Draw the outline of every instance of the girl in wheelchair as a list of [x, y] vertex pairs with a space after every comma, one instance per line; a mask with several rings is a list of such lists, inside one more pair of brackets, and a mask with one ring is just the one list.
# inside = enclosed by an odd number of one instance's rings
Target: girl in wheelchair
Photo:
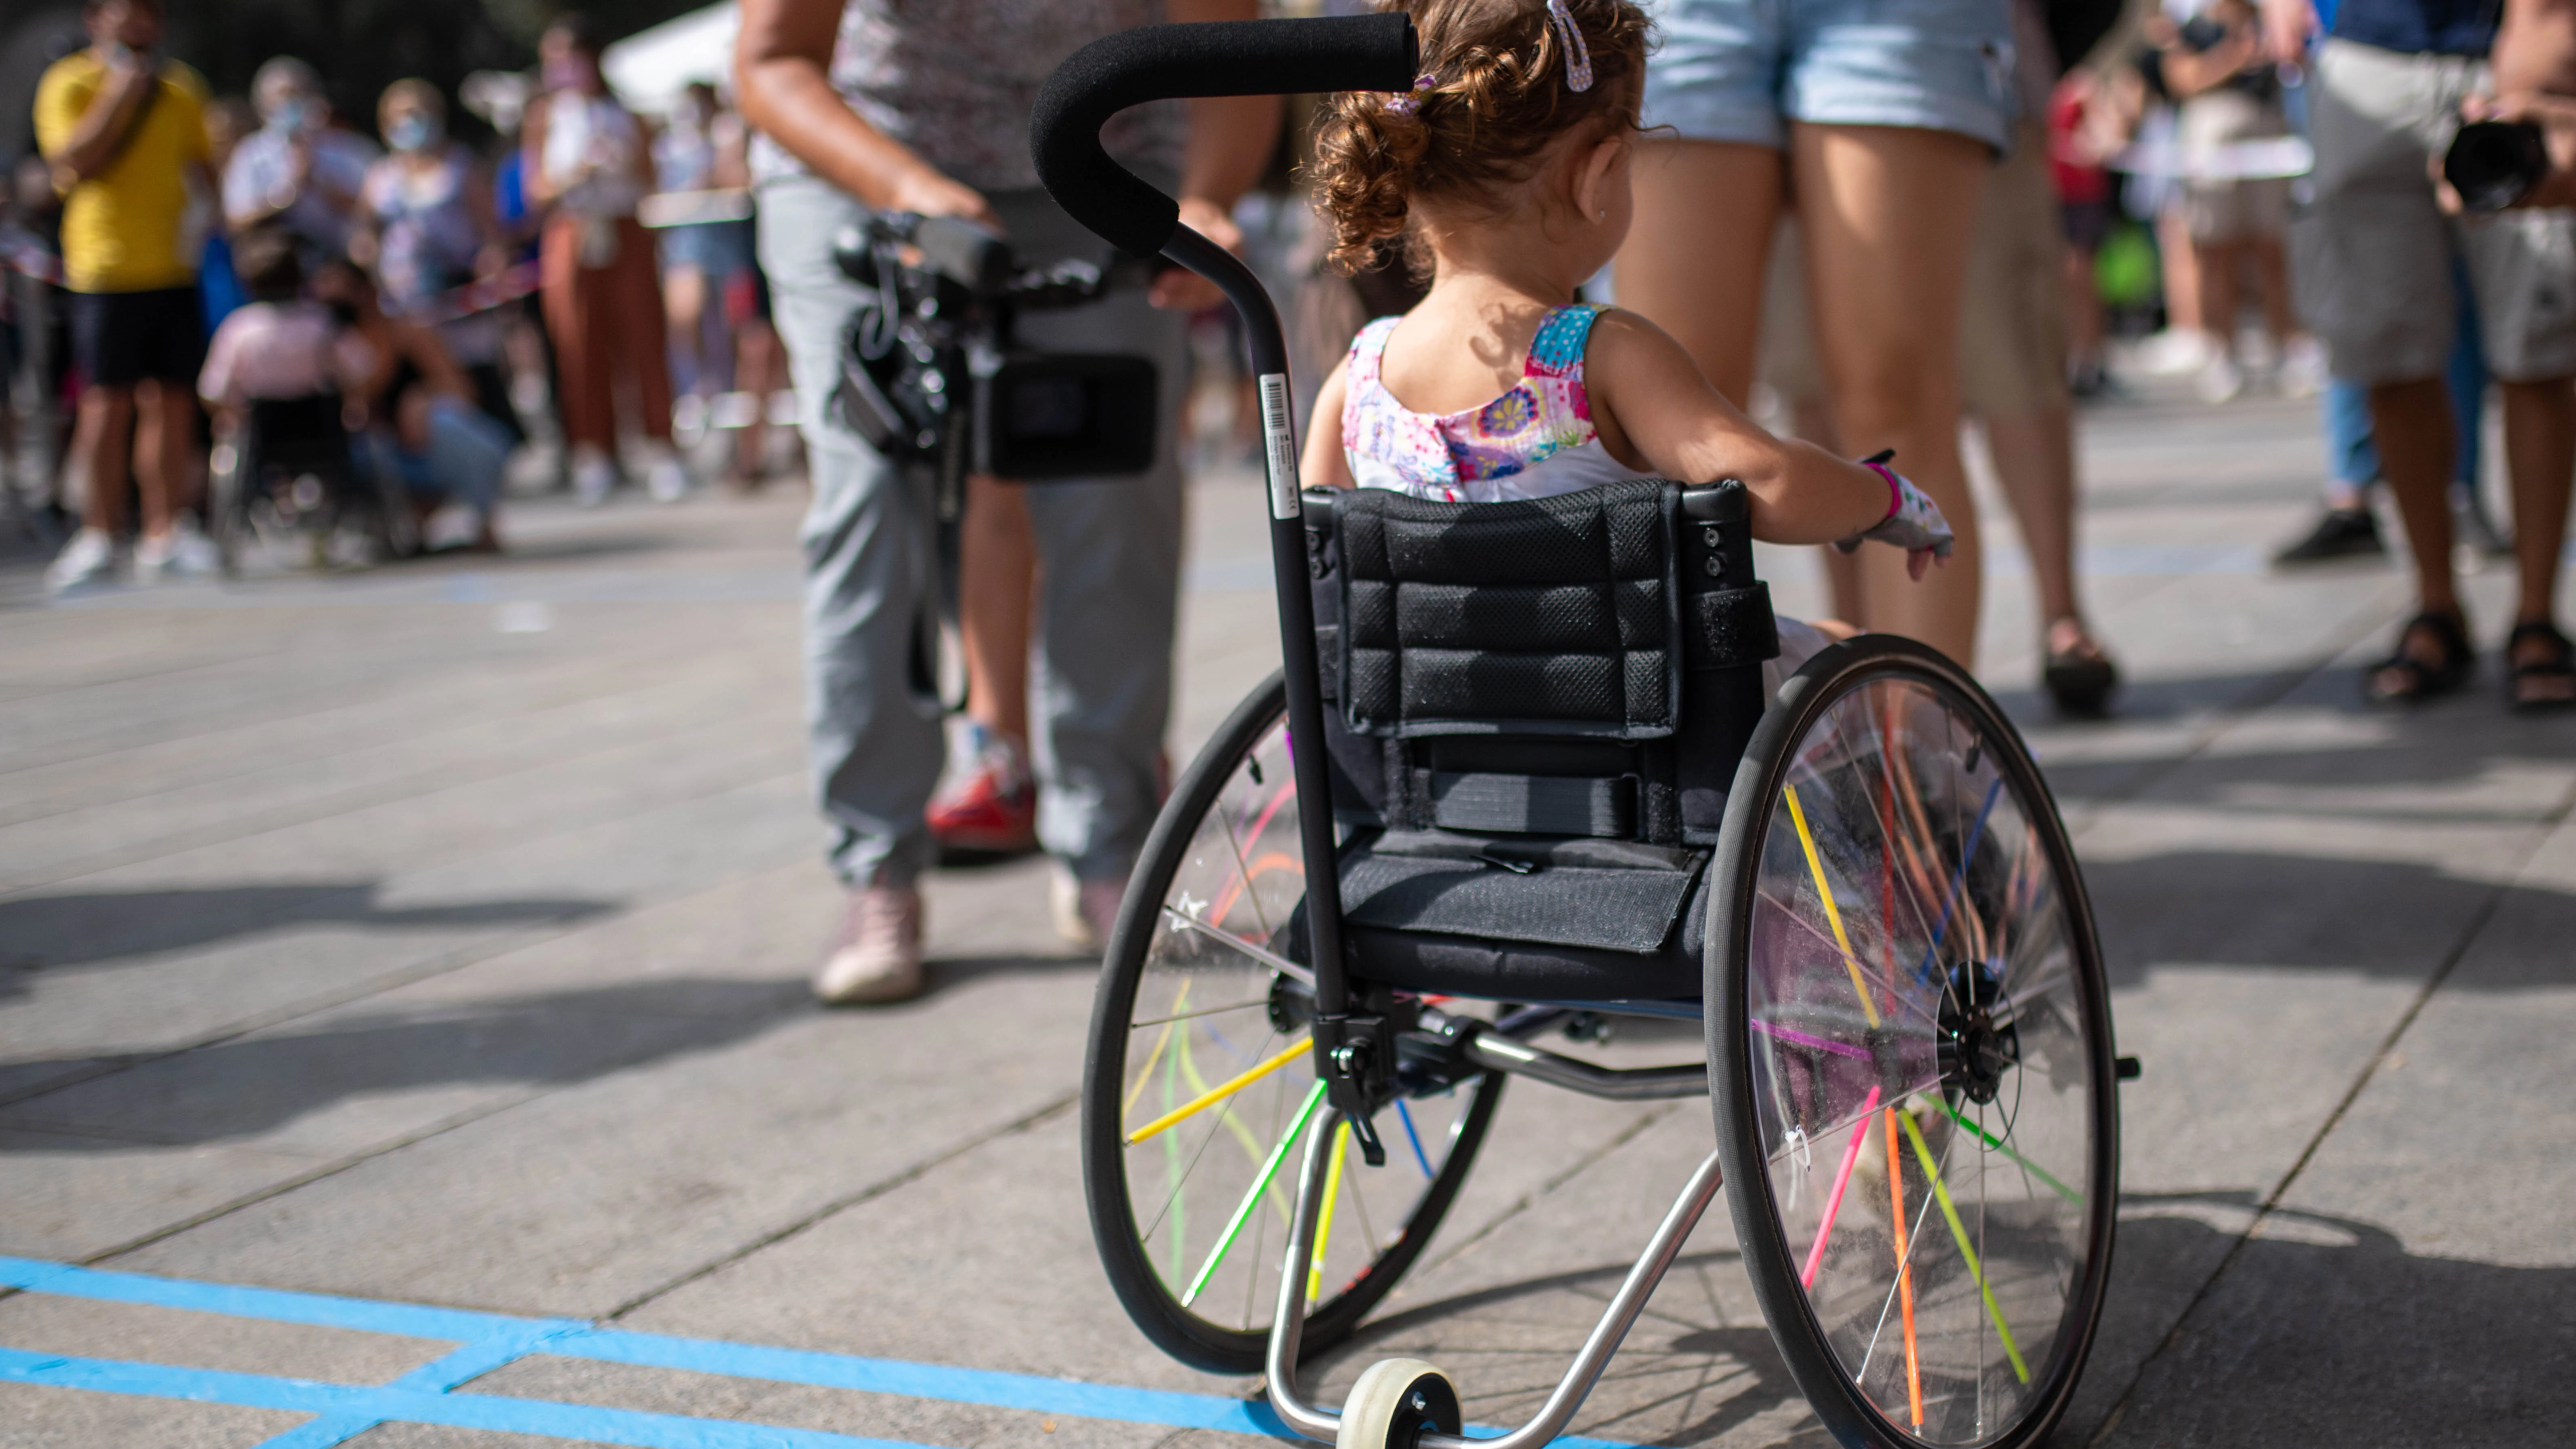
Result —
[[[1719, 394], [1676, 341], [1637, 313], [1577, 301], [1577, 288], [1614, 258], [1631, 222], [1630, 169], [1650, 21], [1631, 0], [1552, 0], [1544, 9], [1508, 0], [1412, 0], [1424, 69], [1410, 93], [1344, 92], [1331, 97], [1317, 142], [1316, 189], [1334, 234], [1330, 261], [1345, 272], [1366, 268], [1393, 243], [1404, 263], [1431, 276], [1429, 295], [1409, 313], [1371, 322], [1319, 390], [1302, 464], [1308, 486], [1379, 487], [1442, 502], [1532, 499], [1625, 479], [1740, 480], [1748, 493], [1752, 536], [1774, 544], [1835, 543], [1847, 553], [1869, 538], [1907, 549], [1913, 577], [1952, 552], [1952, 533], [1933, 501], [1880, 460], [1849, 463], [1803, 441], [1774, 438]], [[1829, 622], [1821, 629], [1781, 619], [1781, 676], [1849, 629]]]

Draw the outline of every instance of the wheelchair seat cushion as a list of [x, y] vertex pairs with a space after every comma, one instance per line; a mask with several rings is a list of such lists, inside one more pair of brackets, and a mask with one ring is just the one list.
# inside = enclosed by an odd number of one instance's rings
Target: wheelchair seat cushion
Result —
[[1338, 677], [1346, 726], [1357, 733], [1398, 738], [1475, 733], [1654, 739], [1672, 735], [1679, 717], [1682, 659], [1678, 588], [1670, 529], [1672, 484], [1639, 479], [1543, 498], [1463, 507], [1363, 489], [1339, 501], [1342, 621]]

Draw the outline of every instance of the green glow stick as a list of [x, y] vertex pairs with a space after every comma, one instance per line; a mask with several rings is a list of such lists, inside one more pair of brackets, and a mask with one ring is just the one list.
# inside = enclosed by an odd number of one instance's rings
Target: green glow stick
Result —
[[1212, 1252], [1180, 1300], [1184, 1308], [1190, 1305], [1219, 1266], [1284, 1160], [1290, 1149], [1326, 1096], [1326, 1083], [1319, 1079], [1312, 1087], [1285, 1134], [1274, 1148], [1236, 1210]]
[[2082, 1195], [2064, 1184], [1962, 1114], [1945, 1100], [1942, 1104], [1954, 1120], [1974, 1133], [1989, 1146], [2001, 1152], [2021, 1168], [2072, 1203], [2081, 1206], [2084, 1200]]
[[1939, 1174], [1938, 1167], [1909, 1112], [1897, 1107], [1893, 1109], [1926, 1173], [1936, 1198], [1965, 1262], [1978, 1286], [1986, 1308], [1998, 1332], [2000, 1340], [2019, 1381], [2029, 1383], [2028, 1371], [1988, 1284], [1969, 1237]]

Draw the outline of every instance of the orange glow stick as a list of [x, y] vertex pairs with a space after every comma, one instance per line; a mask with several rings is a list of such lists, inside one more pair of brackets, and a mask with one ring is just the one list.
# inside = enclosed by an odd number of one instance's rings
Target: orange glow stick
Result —
[[1924, 1412], [1916, 1333], [1915, 1300], [1911, 1286], [1905, 1204], [1901, 1180], [1901, 1162], [1897, 1106], [1886, 1107], [1885, 1136], [1893, 1215], [1892, 1219], [1902, 1320], [1902, 1333], [1911, 1423], [1917, 1430], [1923, 1426]]

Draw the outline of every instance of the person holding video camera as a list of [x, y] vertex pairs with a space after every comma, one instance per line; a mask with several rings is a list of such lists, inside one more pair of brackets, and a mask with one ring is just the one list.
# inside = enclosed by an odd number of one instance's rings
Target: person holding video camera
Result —
[[[2505, 700], [2517, 711], [2576, 705], [2576, 656], [2554, 622], [2554, 586], [2576, 448], [2576, 210], [2536, 210], [2463, 218], [2445, 215], [2433, 168], [2458, 131], [2463, 105], [2493, 87], [2486, 58], [2498, 38], [2494, 0], [2342, 0], [2314, 55], [2310, 101], [2313, 203], [2294, 225], [2294, 276], [2307, 317], [2328, 343], [2334, 375], [2367, 386], [2375, 441], [2414, 556], [2419, 603], [2390, 656], [2364, 672], [2363, 693], [2375, 703], [2405, 704], [2454, 692], [2474, 677], [2476, 653], [2456, 589], [2448, 492], [2457, 431], [2478, 421], [2454, 418], [2442, 377], [2456, 329], [2454, 265], [2465, 267], [2492, 374], [2502, 395], [2521, 584], [2516, 621], [2504, 640]], [[2307, 0], [2265, 0], [2265, 29], [2276, 60], [2301, 64], [2316, 17]]]
[[[1047, 75], [1081, 44], [1143, 23], [1252, 18], [1256, 0], [744, 0], [735, 61], [744, 116], [763, 134], [755, 153], [760, 252], [796, 383], [815, 491], [803, 529], [810, 746], [835, 869], [850, 891], [844, 926], [814, 984], [833, 1003], [903, 1000], [922, 986], [920, 876], [933, 852], [923, 814], [943, 762], [942, 708], [929, 667], [939, 587], [933, 491], [920, 474], [870, 447], [835, 414], [845, 330], [877, 294], [837, 269], [834, 240], [881, 212], [964, 218], [1000, 230], [1020, 263], [1100, 257], [1100, 245], [1044, 196], [1029, 158], [1028, 117]], [[1025, 490], [1040, 559], [1033, 702], [1042, 843], [1076, 882], [1082, 915], [1104, 934], [1158, 806], [1182, 536], [1178, 444], [1187, 311], [1219, 301], [1210, 285], [1169, 272], [1141, 291], [1025, 320], [1019, 339], [1031, 347], [1141, 355], [1160, 371], [1160, 431], [1151, 468], [1129, 477], [1045, 482]], [[1103, 129], [1111, 155], [1180, 196], [1182, 221], [1230, 246], [1232, 202], [1255, 180], [1276, 139], [1277, 99], [1252, 97], [1134, 107]]]

